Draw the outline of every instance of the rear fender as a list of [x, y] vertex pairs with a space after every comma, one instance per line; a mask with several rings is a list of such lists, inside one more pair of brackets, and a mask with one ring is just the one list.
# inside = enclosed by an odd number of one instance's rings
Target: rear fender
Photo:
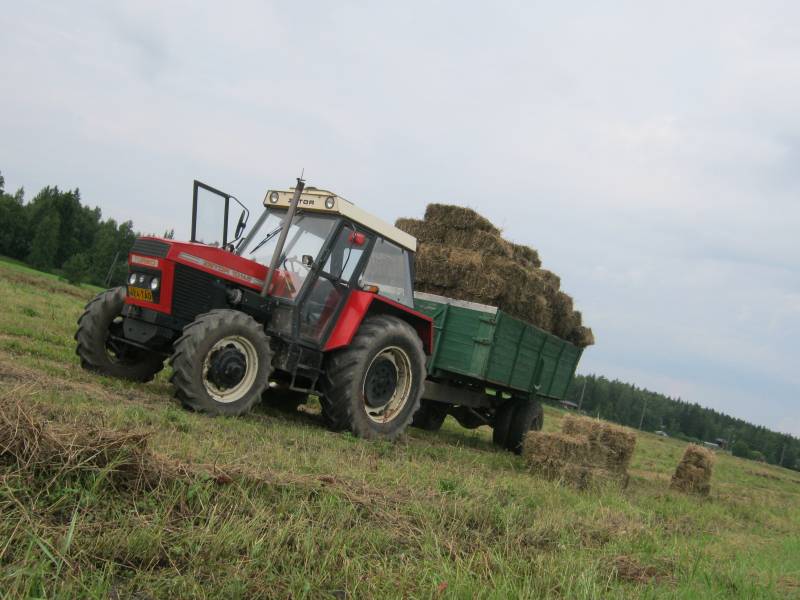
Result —
[[351, 293], [329, 338], [323, 351], [329, 351], [344, 347], [350, 344], [363, 320], [369, 316], [381, 314], [394, 316], [403, 320], [413, 327], [422, 341], [424, 350], [427, 355], [431, 355], [433, 348], [433, 322], [431, 318], [398, 303], [373, 293], [358, 290]]

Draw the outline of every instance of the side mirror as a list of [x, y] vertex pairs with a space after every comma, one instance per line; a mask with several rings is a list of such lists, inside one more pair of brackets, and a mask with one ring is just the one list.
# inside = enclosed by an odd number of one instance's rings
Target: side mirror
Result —
[[243, 210], [240, 215], [236, 228], [234, 238], [236, 241], [240, 238], [246, 226], [247, 220], [247, 213]]
[[302, 255], [301, 259], [302, 265], [310, 269], [313, 265], [313, 256], [309, 255]]

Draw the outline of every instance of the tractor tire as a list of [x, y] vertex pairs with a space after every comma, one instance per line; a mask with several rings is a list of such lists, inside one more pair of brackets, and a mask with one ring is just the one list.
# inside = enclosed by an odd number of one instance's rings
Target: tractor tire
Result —
[[366, 318], [349, 346], [334, 352], [326, 359], [321, 401], [323, 419], [329, 428], [336, 431], [349, 430], [356, 436], [371, 439], [393, 440], [405, 430], [419, 407], [426, 377], [425, 356], [421, 339], [410, 325], [396, 317], [381, 315]]
[[534, 399], [510, 399], [497, 410], [493, 434], [493, 444], [521, 455], [524, 438], [530, 430], [541, 430], [543, 423], [543, 409], [541, 403]]
[[74, 338], [77, 342], [76, 351], [83, 369], [104, 375], [139, 382], [149, 382], [164, 366], [164, 359], [160, 355], [110, 340], [110, 334], [122, 336], [122, 312], [126, 294], [124, 286], [103, 291], [90, 301], [78, 321], [78, 328]]
[[195, 321], [185, 327], [182, 336], [174, 343], [174, 353], [170, 360], [173, 370], [171, 380], [176, 390], [176, 396], [186, 408], [211, 415], [237, 416], [248, 412], [261, 397], [268, 385], [272, 356], [268, 338], [262, 326], [250, 316], [237, 310], [219, 309], [198, 316]]
[[438, 431], [441, 427], [448, 413], [449, 406], [439, 402], [423, 399], [420, 404], [420, 408], [414, 416], [410, 426], [429, 431]]
[[285, 412], [296, 412], [299, 406], [306, 403], [308, 399], [308, 394], [304, 392], [300, 392], [287, 389], [275, 388], [277, 389], [267, 389], [262, 395], [262, 402], [266, 405]]

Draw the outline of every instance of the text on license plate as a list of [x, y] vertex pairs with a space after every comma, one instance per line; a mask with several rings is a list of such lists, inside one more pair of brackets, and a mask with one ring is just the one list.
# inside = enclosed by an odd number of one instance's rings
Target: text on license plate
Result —
[[127, 287], [128, 295], [133, 298], [142, 301], [153, 302], [153, 294], [151, 290], [130, 286]]

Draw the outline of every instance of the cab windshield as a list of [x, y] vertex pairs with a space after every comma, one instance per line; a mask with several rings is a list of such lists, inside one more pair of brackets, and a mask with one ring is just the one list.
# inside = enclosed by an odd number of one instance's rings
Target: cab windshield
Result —
[[[311, 270], [311, 265], [317, 261], [324, 244], [338, 220], [336, 216], [299, 211], [295, 216], [289, 230], [270, 294], [292, 299], [296, 297]], [[283, 210], [268, 209], [268, 214], [256, 235], [252, 236], [249, 244], [240, 254], [245, 257], [269, 267], [280, 235], [281, 227], [287, 211]]]

